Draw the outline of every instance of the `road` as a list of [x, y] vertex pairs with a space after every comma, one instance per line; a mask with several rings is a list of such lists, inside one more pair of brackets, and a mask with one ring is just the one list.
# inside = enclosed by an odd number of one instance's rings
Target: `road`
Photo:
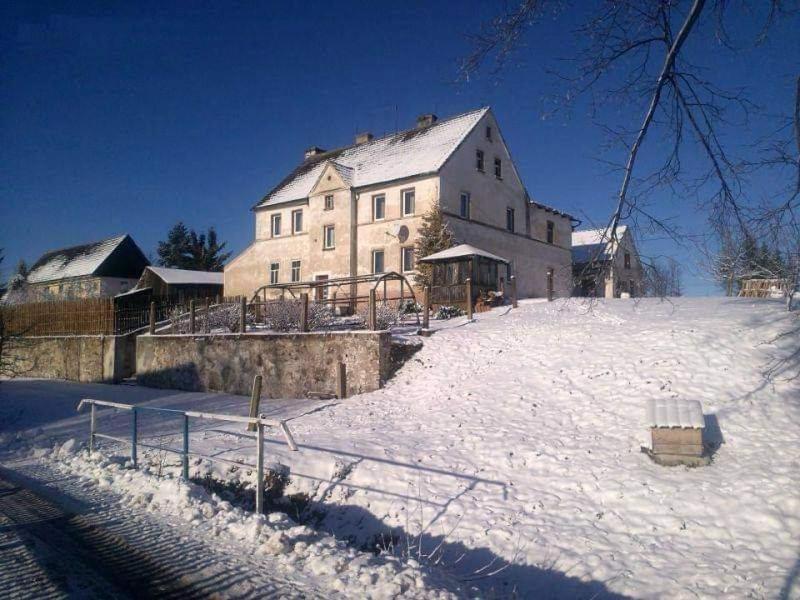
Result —
[[11, 470], [0, 467], [0, 599], [23, 598], [160, 598], [300, 598], [319, 597], [319, 593], [296, 582], [270, 574], [265, 564], [239, 548], [209, 545], [188, 535], [180, 523], [163, 522], [153, 515], [134, 513], [128, 508], [39, 466], [30, 466], [22, 470]]

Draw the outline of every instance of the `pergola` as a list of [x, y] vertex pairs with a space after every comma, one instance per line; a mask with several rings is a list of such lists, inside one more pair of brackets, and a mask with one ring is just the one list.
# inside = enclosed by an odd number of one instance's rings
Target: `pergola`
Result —
[[[326, 299], [335, 298], [339, 291], [343, 287], [348, 290], [347, 302], [354, 302], [358, 301], [357, 291], [359, 284], [371, 284], [371, 290], [377, 290], [382, 283], [383, 289], [383, 301], [387, 301], [387, 282], [394, 281], [400, 281], [400, 299], [401, 303], [407, 297], [416, 302], [416, 298], [412, 286], [405, 276], [393, 271], [389, 272], [320, 280], [292, 282], [269, 284], [260, 287], [254, 293], [253, 302], [267, 301], [266, 295], [268, 290], [280, 290], [282, 298], [288, 292], [292, 298], [297, 298], [300, 293], [314, 293], [318, 302]], [[408, 296], [406, 296], [406, 286], [408, 290]]]
[[418, 262], [432, 264], [431, 291], [431, 301], [437, 303], [465, 302], [466, 279], [471, 279], [472, 299], [473, 302], [481, 293], [498, 290], [501, 268], [505, 266], [506, 281], [510, 276], [510, 262], [504, 258], [468, 244], [462, 244], [422, 258]]

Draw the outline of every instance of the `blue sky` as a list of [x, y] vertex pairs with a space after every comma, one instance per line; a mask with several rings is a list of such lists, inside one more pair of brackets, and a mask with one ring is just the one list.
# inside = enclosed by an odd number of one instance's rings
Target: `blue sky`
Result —
[[[142, 2], [135, 6], [75, 2], [67, 4], [36, 3], [36, 8], [10, 3], [0, 9], [0, 246], [6, 249], [3, 277], [20, 257], [33, 262], [43, 251], [128, 232], [148, 254], [177, 219], [197, 229], [213, 225], [235, 253], [253, 241], [253, 218], [248, 208], [301, 159], [303, 149], [314, 144], [327, 148], [348, 144], [356, 131], [379, 133], [411, 127], [416, 115], [427, 111], [446, 116], [487, 104], [493, 107], [527, 188], [536, 199], [590, 221], [607, 220], [620, 179], [597, 159], [624, 159], [605, 150], [603, 134], [580, 104], [571, 114], [542, 119], [546, 98], [555, 89], [539, 58], [569, 55], [572, 39], [565, 24], [542, 28], [499, 82], [488, 77], [457, 84], [457, 63], [469, 47], [464, 35], [475, 31], [494, 9], [490, 3], [416, 2], [392, 3], [264, 3], [172, 5]], [[704, 64], [725, 83], [749, 86], [755, 98], [777, 112], [790, 105], [792, 80], [800, 64], [800, 46], [785, 27], [767, 45], [732, 56], [705, 39]], [[685, 264], [687, 293], [716, 291], [694, 267], [692, 250], [643, 235], [644, 253], [676, 255]], [[691, 233], [702, 231], [704, 218], [679, 198], [662, 191], [653, 200], [654, 209]], [[748, 138], [767, 131], [769, 123], [749, 124]], [[735, 25], [746, 33], [755, 25], [745, 19]]]

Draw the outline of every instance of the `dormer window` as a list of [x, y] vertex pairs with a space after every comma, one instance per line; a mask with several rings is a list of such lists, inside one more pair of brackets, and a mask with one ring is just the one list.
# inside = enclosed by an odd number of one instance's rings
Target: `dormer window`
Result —
[[481, 150], [476, 150], [476, 166], [477, 170], [483, 172], [484, 170], [484, 152]]

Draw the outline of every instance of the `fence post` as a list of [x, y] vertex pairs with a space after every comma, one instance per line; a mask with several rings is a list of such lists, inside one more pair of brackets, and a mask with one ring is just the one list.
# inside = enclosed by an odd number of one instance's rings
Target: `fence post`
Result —
[[240, 310], [239, 329], [239, 333], [246, 333], [246, 328], [247, 304], [245, 296], [241, 296], [240, 301]]
[[369, 292], [368, 317], [368, 328], [371, 330], [377, 330], [376, 300], [376, 293], [374, 289], [370, 289]]
[[195, 299], [190, 299], [190, 333], [194, 334], [196, 331], [196, 306]]
[[308, 314], [309, 298], [308, 293], [300, 293], [300, 319], [299, 328], [301, 332], [308, 332]]
[[510, 282], [512, 301], [512, 308], [518, 308], [517, 289], [516, 278], [513, 274], [510, 278]]
[[95, 448], [96, 417], [96, 408], [94, 403], [91, 404], [90, 427], [90, 434], [89, 447], [90, 453], [94, 452]]
[[206, 296], [205, 303], [205, 314], [204, 329], [204, 333], [210, 333], [210, 298]]
[[182, 464], [182, 475], [185, 480], [189, 480], [189, 416], [184, 414], [183, 421], [183, 441]]
[[256, 513], [263, 514], [264, 477], [264, 452], [263, 448], [264, 426], [259, 420], [257, 427], [257, 475], [256, 498]]
[[466, 290], [466, 302], [467, 314], [468, 320], [473, 320], [472, 291], [472, 283], [471, 278], [467, 278], [465, 282]]
[[135, 407], [131, 410], [132, 414], [131, 444], [131, 459], [134, 469], [138, 468], [137, 452], [138, 434], [137, 411]]
[[[251, 393], [250, 407], [249, 418], [255, 418], [259, 413], [262, 385], [262, 375], [259, 374], [254, 377]], [[249, 423], [247, 429], [249, 431], [255, 431], [256, 427], [254, 423]]]
[[156, 304], [153, 300], [150, 304], [149, 319], [149, 334], [154, 336], [156, 329]]
[[336, 380], [336, 391], [338, 399], [343, 399], [347, 397], [347, 376], [346, 365], [342, 362], [337, 363]]
[[430, 297], [430, 286], [426, 285], [423, 289], [423, 322], [422, 326], [424, 330], [429, 328]]

